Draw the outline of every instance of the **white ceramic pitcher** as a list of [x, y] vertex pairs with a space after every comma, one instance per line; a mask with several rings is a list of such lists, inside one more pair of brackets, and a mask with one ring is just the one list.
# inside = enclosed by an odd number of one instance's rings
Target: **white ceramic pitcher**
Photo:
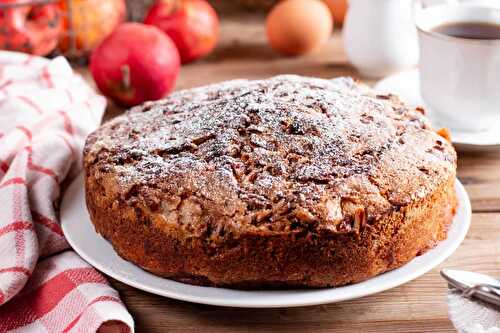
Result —
[[419, 53], [417, 35], [414, 22], [413, 7], [413, 0], [350, 0], [349, 7], [343, 33], [345, 51], [350, 61], [360, 72], [364, 76], [374, 78], [383, 77], [417, 65]]

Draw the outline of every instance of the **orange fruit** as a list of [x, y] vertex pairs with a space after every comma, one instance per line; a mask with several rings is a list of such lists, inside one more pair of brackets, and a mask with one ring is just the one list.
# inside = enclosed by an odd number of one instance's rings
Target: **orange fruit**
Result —
[[[64, 24], [65, 32], [60, 42], [60, 48], [63, 53], [73, 48], [84, 53], [88, 53], [93, 49], [121, 23], [124, 22], [126, 15], [126, 7], [125, 0], [70, 0], [61, 2], [61, 6], [68, 14]], [[74, 39], [70, 38], [69, 33], [71, 30], [74, 34]], [[71, 12], [68, 11], [71, 7]]]

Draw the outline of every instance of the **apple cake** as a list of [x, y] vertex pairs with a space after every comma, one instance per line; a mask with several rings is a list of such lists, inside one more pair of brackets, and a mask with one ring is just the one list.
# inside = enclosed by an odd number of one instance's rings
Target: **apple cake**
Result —
[[329, 287], [361, 281], [405, 264], [445, 239], [457, 206], [454, 187], [457, 155], [446, 136], [435, 131], [421, 109], [410, 108], [393, 95], [381, 95], [349, 78], [329, 80], [287, 75], [258, 81], [236, 80], [178, 92], [163, 100], [145, 103], [106, 123], [88, 137], [84, 151], [85, 186], [87, 206], [96, 231], [108, 240], [120, 256], [157, 275], [192, 284], [254, 289], [259, 288]]

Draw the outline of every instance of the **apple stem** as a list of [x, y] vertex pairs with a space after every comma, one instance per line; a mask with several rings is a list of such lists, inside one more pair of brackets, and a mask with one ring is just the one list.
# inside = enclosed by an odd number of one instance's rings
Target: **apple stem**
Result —
[[124, 90], [128, 90], [132, 87], [131, 86], [130, 67], [127, 65], [125, 65], [121, 67], [122, 80], [121, 83]]

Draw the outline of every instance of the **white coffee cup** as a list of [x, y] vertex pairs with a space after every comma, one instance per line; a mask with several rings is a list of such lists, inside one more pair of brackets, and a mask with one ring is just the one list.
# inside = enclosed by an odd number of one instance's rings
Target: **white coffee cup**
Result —
[[483, 0], [460, 3], [455, 1], [416, 8], [416, 18], [420, 47], [420, 57], [421, 93], [425, 102], [443, 124], [453, 129], [471, 131], [479, 131], [489, 129], [496, 124], [500, 124], [500, 39], [488, 40], [470, 39], [450, 36], [435, 32], [433, 29], [443, 24], [473, 22], [500, 24], [500, 4]]

